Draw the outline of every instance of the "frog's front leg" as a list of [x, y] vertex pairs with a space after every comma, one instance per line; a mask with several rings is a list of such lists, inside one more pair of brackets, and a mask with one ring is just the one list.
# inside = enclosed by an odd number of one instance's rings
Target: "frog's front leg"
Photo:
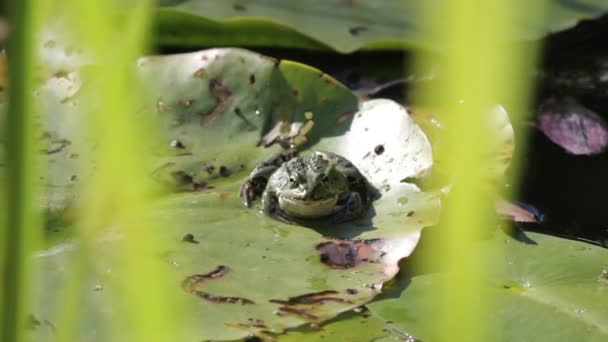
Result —
[[265, 214], [271, 217], [273, 217], [285, 223], [290, 223], [290, 224], [294, 223], [293, 219], [289, 216], [280, 208], [278, 199], [277, 195], [274, 191], [266, 190], [262, 196], [262, 209]]
[[243, 202], [246, 207], [251, 207], [251, 201], [260, 195], [263, 192], [267, 185], [268, 179], [277, 168], [269, 166], [268, 167], [257, 169], [249, 176], [241, 186], [239, 194]]
[[262, 194], [270, 177], [282, 164], [296, 156], [298, 152], [289, 152], [285, 153], [280, 153], [272, 156], [266, 159], [256, 167], [242, 185], [240, 189], [239, 196], [243, 199], [243, 204], [247, 207], [251, 207], [252, 200]]
[[356, 219], [362, 216], [366, 208], [364, 204], [360, 194], [357, 192], [348, 192], [340, 195], [340, 197], [337, 202], [336, 211], [333, 217], [334, 222], [340, 223]]

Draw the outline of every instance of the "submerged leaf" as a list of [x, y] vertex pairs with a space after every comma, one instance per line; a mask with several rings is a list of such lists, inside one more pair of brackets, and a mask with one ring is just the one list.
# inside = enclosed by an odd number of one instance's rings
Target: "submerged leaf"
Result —
[[550, 98], [542, 106], [538, 118], [538, 124], [541, 131], [552, 141], [563, 148], [570, 153], [577, 155], [592, 155], [602, 153], [608, 144], [608, 125], [605, 120], [596, 113], [585, 107], [572, 98], [566, 98], [560, 99]]

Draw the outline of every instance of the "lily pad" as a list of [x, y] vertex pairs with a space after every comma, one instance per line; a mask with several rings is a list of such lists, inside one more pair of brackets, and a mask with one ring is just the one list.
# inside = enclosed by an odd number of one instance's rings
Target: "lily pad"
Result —
[[[317, 324], [369, 302], [398, 271], [398, 261], [410, 254], [418, 241], [422, 228], [434, 224], [438, 216], [439, 200], [435, 195], [422, 193], [415, 185], [401, 182], [404, 178], [425, 172], [432, 164], [429, 142], [404, 109], [392, 101], [376, 100], [360, 104], [353, 93], [323, 72], [292, 61], [280, 61], [240, 49], [212, 49], [188, 54], [146, 57], [138, 61], [137, 68], [142, 84], [149, 85], [148, 96], [133, 118], [156, 122], [162, 128], [150, 147], [151, 165], [145, 165], [151, 178], [166, 185], [173, 194], [160, 197], [147, 216], [156, 227], [145, 232], [162, 240], [150, 258], [163, 264], [164, 273], [158, 276], [172, 281], [179, 301], [181, 333], [185, 340], [229, 340], [254, 335], [276, 335], [289, 328], [309, 323]], [[345, 154], [365, 173], [381, 194], [364, 218], [340, 225], [320, 224], [313, 229], [282, 223], [253, 209], [245, 208], [237, 196], [240, 185], [256, 164], [284, 147], [297, 148], [303, 153], [320, 148]], [[60, 182], [73, 173], [84, 183], [95, 167], [79, 168], [88, 150], [103, 142], [90, 141], [77, 132], [79, 108], [77, 91], [66, 99], [63, 95], [68, 89], [55, 79], [61, 75], [50, 78], [40, 94], [49, 104], [49, 141], [69, 141], [56, 152], [44, 154], [49, 162], [49, 202], [55, 207], [78, 206], [78, 187]], [[122, 239], [120, 227], [129, 222], [113, 222], [96, 244], [95, 258], [87, 269], [85, 295], [82, 336], [91, 340], [104, 340], [103, 322], [122, 313], [111, 303], [122, 296], [111, 284], [124, 276], [115, 270], [117, 245]], [[57, 309], [50, 300], [65, 284], [65, 269], [79, 247], [74, 241], [68, 241], [41, 252], [36, 259], [44, 271], [43, 296], [36, 318], [52, 321]], [[375, 133], [390, 123], [403, 133], [392, 141]], [[373, 151], [381, 144], [387, 147], [381, 154]], [[49, 334], [50, 329], [37, 329], [36, 334]]]
[[[414, 47], [441, 48], [441, 44], [428, 39], [429, 28], [424, 25], [422, 11], [432, 11], [438, 4], [429, 0], [408, 1], [404, 0], [386, 1], [361, 0], [355, 1], [325, 1], [287, 2], [279, 0], [222, 1], [176, 0], [164, 0], [157, 11], [158, 37], [160, 44], [170, 46], [211, 46], [226, 45], [261, 46], [323, 49], [330, 48], [340, 52], [347, 53], [362, 49], [397, 49]], [[603, 0], [553, 0], [548, 2], [545, 20], [530, 15], [529, 3], [525, 1], [513, 2], [521, 10], [514, 15], [513, 21], [517, 23], [513, 38], [517, 40], [541, 39], [548, 34], [570, 28], [582, 20], [598, 17], [608, 11], [608, 4]]]
[[[605, 299], [608, 294], [608, 250], [586, 244], [534, 233], [523, 233], [515, 239], [498, 230], [490, 240], [480, 243], [480, 248], [501, 253], [500, 257], [492, 258], [487, 265], [490, 310], [483, 323], [497, 334], [490, 340], [518, 341], [525, 340], [570, 341], [574, 340], [605, 341], [608, 337], [608, 308], [605, 304]], [[392, 321], [395, 326], [423, 340], [435, 340], [438, 335], [436, 324], [430, 318], [438, 315], [433, 296], [445, 282], [445, 274], [428, 274], [411, 277], [405, 289], [390, 289], [384, 298], [368, 305], [371, 312], [386, 320]]]

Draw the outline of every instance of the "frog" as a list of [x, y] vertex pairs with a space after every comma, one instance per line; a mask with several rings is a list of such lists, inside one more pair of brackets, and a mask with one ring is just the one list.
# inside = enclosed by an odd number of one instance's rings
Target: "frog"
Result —
[[364, 175], [359, 171], [355, 165], [344, 157], [332, 152], [316, 151], [307, 156], [301, 156], [296, 152], [284, 152], [271, 156], [260, 163], [250, 174], [242, 185], [239, 194], [245, 207], [251, 207], [253, 202], [257, 197], [261, 197], [261, 204], [262, 212], [278, 220], [289, 223], [301, 223], [305, 221], [328, 220], [338, 223], [350, 221], [360, 218], [366, 214], [374, 198], [373, 188]]

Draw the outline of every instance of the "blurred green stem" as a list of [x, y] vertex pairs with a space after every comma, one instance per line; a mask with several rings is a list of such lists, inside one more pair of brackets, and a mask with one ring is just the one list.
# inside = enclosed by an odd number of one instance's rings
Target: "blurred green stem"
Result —
[[1, 341], [21, 341], [25, 339], [27, 318], [34, 313], [29, 312], [32, 286], [31, 281], [31, 253], [39, 241], [41, 225], [37, 194], [38, 174], [36, 156], [38, 152], [33, 130], [34, 123], [32, 95], [34, 55], [34, 35], [37, 27], [35, 18], [30, 11], [33, 3], [29, 0], [9, 1], [8, 9], [11, 32], [8, 40], [9, 84], [8, 92], [10, 101], [5, 135], [7, 147], [7, 173], [4, 186], [6, 220], [2, 223], [2, 232], [4, 245], [2, 298]]

